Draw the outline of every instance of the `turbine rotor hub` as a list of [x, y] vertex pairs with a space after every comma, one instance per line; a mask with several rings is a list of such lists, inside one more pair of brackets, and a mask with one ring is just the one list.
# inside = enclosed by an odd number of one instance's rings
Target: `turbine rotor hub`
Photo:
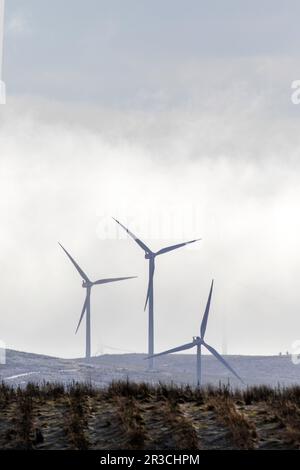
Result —
[[84, 288], [88, 288], [92, 286], [94, 284], [92, 283], [88, 283], [84, 280], [83, 279], [82, 286]]

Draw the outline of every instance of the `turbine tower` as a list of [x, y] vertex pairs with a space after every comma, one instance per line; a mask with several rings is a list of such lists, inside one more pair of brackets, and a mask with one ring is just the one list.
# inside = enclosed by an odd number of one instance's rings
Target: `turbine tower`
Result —
[[148, 356], [152, 356], [149, 362], [149, 368], [153, 370], [154, 341], [154, 284], [153, 286], [155, 267], [155, 258], [160, 255], [164, 254], [200, 240], [198, 239], [166, 247], [156, 252], [154, 252], [144, 243], [136, 236], [131, 232], [115, 218], [113, 218], [134, 240], [145, 253], [145, 257], [149, 262], [149, 277], [147, 293], [144, 311], [146, 310], [148, 303]]
[[94, 282], [90, 280], [86, 274], [62, 245], [59, 242], [59, 244], [79, 273], [83, 280], [82, 287], [86, 289], [86, 295], [84, 303], [79, 321], [75, 334], [77, 334], [79, 328], [83, 318], [86, 312], [86, 360], [90, 359], [91, 355], [91, 305], [90, 300], [92, 287], [96, 285], [100, 285], [108, 283], [130, 279], [136, 278], [138, 276], [114, 278], [101, 279]]
[[[237, 378], [243, 383], [244, 383], [242, 379], [217, 351], [212, 347], [205, 342], [204, 338], [206, 330], [211, 301], [213, 289], [214, 281], [212, 281], [208, 298], [205, 310], [201, 324], [200, 329], [200, 336], [194, 336], [192, 342], [183, 345], [154, 355], [152, 357], [156, 357], [172, 353], [190, 349], [196, 347], [197, 349], [197, 359], [196, 363], [197, 371], [197, 382], [198, 386], [201, 386], [201, 351], [202, 345], [210, 352]], [[151, 360], [151, 357], [148, 359]]]

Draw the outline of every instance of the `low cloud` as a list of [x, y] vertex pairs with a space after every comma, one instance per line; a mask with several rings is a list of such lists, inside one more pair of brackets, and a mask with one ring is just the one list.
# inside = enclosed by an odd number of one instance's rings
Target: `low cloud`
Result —
[[30, 21], [28, 17], [24, 11], [16, 11], [12, 16], [11, 15], [5, 25], [5, 32], [8, 36], [19, 37], [26, 36], [32, 33], [32, 29], [30, 25]]
[[83, 300], [80, 279], [56, 243], [60, 240], [92, 277], [123, 275], [139, 275], [138, 280], [93, 291], [93, 350], [101, 348], [101, 343], [125, 350], [145, 351], [147, 319], [143, 309], [147, 278], [147, 268], [143, 255], [133, 241], [122, 237], [110, 216], [118, 216], [156, 250], [174, 240], [203, 238], [192, 250], [185, 249], [158, 259], [155, 286], [156, 310], [156, 348], [162, 349], [190, 339], [198, 330], [211, 279], [215, 278], [215, 293], [207, 335], [219, 349], [224, 339], [221, 324], [226, 320], [229, 353], [270, 354], [289, 349], [299, 327], [298, 307], [300, 302], [298, 284], [300, 265], [298, 245], [300, 226], [297, 215], [300, 197], [298, 178], [299, 164], [298, 160], [299, 138], [296, 118], [272, 116], [263, 101], [242, 106], [238, 97], [232, 96], [233, 107], [219, 111], [217, 99], [205, 112], [177, 108], [173, 111], [118, 111], [97, 106], [69, 105], [31, 98], [16, 98], [0, 110], [0, 157], [1, 271], [2, 301], [1, 329], [2, 339], [13, 348], [64, 356], [78, 356], [84, 352], [84, 334], [74, 335]]

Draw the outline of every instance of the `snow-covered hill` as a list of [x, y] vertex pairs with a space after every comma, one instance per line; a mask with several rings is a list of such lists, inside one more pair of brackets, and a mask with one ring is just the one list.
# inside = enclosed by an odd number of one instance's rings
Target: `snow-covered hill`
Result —
[[[105, 355], [92, 358], [88, 363], [83, 359], [63, 359], [41, 355], [8, 350], [6, 364], [0, 366], [0, 379], [13, 385], [23, 385], [29, 382], [41, 382], [46, 381], [57, 382], [88, 381], [99, 387], [105, 386], [113, 380], [123, 380], [128, 378], [132, 381], [144, 381], [150, 383], [162, 382], [167, 383], [173, 382], [177, 384], [195, 384], [195, 355], [179, 354], [157, 358], [155, 364], [155, 371], [148, 372], [146, 356], [142, 354]], [[240, 375], [248, 385], [261, 384], [266, 384], [274, 386], [280, 385], [285, 386], [295, 384], [300, 384], [300, 367], [293, 364], [290, 357], [286, 356], [226, 356], [227, 360]], [[203, 356], [203, 383], [217, 384], [230, 382], [232, 386], [240, 386], [237, 380], [228, 373], [226, 369], [211, 356]]]

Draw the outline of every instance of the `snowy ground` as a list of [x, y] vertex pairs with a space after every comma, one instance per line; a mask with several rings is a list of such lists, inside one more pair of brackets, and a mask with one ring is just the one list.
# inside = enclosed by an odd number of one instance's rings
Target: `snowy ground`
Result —
[[[24, 385], [28, 382], [58, 381], [67, 383], [74, 381], [90, 381], [97, 386], [105, 386], [113, 380], [124, 380], [128, 378], [133, 381], [144, 381], [150, 383], [162, 382], [167, 383], [173, 382], [179, 384], [195, 384], [195, 355], [178, 354], [157, 358], [155, 364], [155, 370], [150, 373], [147, 369], [147, 359], [141, 354], [105, 355], [93, 358], [87, 363], [82, 359], [73, 359], [69, 360], [7, 350], [6, 365], [0, 365], [0, 379], [12, 385]], [[262, 384], [287, 386], [300, 383], [300, 367], [293, 364], [290, 357], [286, 356], [226, 356], [227, 360], [248, 385]], [[237, 380], [228, 373], [226, 369], [211, 356], [203, 356], [203, 382], [217, 385], [220, 381], [225, 384], [229, 382], [233, 386], [240, 386]]]

